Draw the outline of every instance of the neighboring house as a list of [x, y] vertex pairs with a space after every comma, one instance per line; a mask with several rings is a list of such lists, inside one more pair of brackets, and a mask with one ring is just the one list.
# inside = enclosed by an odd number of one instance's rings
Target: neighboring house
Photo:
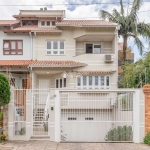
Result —
[[[118, 43], [118, 74], [122, 73], [123, 71], [121, 65], [122, 65], [123, 57], [123, 43]], [[126, 54], [126, 62], [129, 63], [133, 63], [134, 61], [134, 54], [131, 49], [132, 48], [128, 48]]]
[[[20, 10], [19, 14], [13, 16], [17, 20], [0, 21], [1, 30], [0, 43], [1, 48], [0, 63], [0, 71], [8, 76], [11, 84], [16, 88], [12, 90], [11, 102], [8, 107], [8, 137], [10, 140], [23, 139], [28, 140], [34, 137], [48, 138], [52, 141], [58, 142], [63, 141], [102, 142], [108, 140], [106, 134], [112, 129], [122, 126], [127, 125], [132, 133], [133, 115], [133, 96], [132, 92], [124, 91], [117, 91], [118, 67], [118, 24], [101, 20], [65, 20], [65, 11], [61, 10], [48, 10], [45, 8], [38, 10]], [[130, 138], [122, 141], [134, 141], [130, 132]]]

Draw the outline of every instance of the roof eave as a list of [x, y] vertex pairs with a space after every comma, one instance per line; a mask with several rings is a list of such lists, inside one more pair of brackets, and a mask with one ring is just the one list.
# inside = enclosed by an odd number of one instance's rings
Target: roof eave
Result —
[[40, 30], [42, 31], [36, 30], [31, 30], [31, 32], [59, 32], [57, 33], [61, 32], [60, 33], [64, 31], [60, 30]]
[[118, 26], [119, 25], [59, 25], [61, 24], [57, 25], [56, 23], [56, 26], [63, 27], [114, 27], [114, 28]]
[[29, 67], [36, 68], [42, 67], [43, 68], [51, 67], [52, 68], [72, 68], [86, 66], [81, 64], [82, 65], [31, 65], [33, 64], [29, 65]]
[[4, 33], [9, 33], [22, 32], [27, 32], [25, 33], [32, 31], [30, 30], [3, 30]]

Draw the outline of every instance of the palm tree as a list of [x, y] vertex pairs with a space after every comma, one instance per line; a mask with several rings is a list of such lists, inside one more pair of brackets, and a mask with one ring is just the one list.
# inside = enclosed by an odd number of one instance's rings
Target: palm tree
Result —
[[150, 24], [147, 24], [143, 22], [139, 22], [138, 16], [138, 12], [142, 4], [142, 0], [134, 0], [130, 11], [129, 13], [127, 8], [127, 12], [125, 15], [125, 8], [124, 8], [122, 0], [120, 0], [120, 4], [121, 8], [120, 12], [119, 12], [115, 9], [114, 8], [112, 14], [104, 10], [101, 10], [100, 13], [102, 19], [108, 19], [114, 22], [119, 24], [120, 26], [120, 30], [118, 31], [118, 35], [123, 37], [123, 63], [125, 63], [126, 59], [126, 51], [128, 46], [127, 42], [128, 42], [129, 37], [132, 37], [139, 50], [140, 54], [142, 55], [144, 47], [143, 43], [142, 42], [139, 38], [139, 36], [141, 36], [147, 39], [150, 39]]

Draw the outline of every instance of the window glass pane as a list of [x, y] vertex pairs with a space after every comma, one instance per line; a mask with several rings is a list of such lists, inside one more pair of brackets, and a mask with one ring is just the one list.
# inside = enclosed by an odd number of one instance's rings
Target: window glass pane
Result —
[[88, 78], [85, 76], [83, 76], [83, 85], [86, 85], [87, 83], [86, 79]]
[[53, 49], [58, 49], [58, 41], [53, 41]]
[[50, 26], [50, 21], [47, 21], [47, 26]]
[[51, 41], [47, 41], [47, 49], [51, 49]]
[[59, 82], [58, 78], [56, 81], [56, 88], [58, 88]]
[[94, 45], [94, 48], [93, 53], [98, 54], [100, 53], [101, 45]]
[[10, 53], [7, 51], [5, 51], [5, 54], [8, 55]]
[[104, 76], [101, 76], [101, 86], [104, 86]]
[[55, 22], [53, 20], [52, 22], [52, 26], [55, 26]]
[[53, 51], [53, 54], [58, 54], [58, 51]]
[[81, 77], [77, 77], [77, 86], [81, 86]]
[[32, 21], [28, 21], [28, 25], [32, 25]]
[[89, 86], [92, 86], [92, 76], [89, 76]]
[[45, 22], [43, 20], [41, 23], [41, 26], [45, 26]]
[[18, 44], [18, 49], [22, 49], [22, 41], [19, 41]]
[[99, 85], [98, 76], [95, 76], [95, 86], [98, 86]]
[[64, 49], [64, 41], [60, 41], [60, 49]]
[[60, 88], [62, 88], [62, 79], [60, 79]]
[[66, 87], [66, 78], [64, 78], [64, 87]]
[[109, 86], [109, 76], [106, 76], [106, 86]]
[[17, 53], [15, 52], [11, 52], [12, 55], [15, 55]]
[[26, 21], [22, 21], [23, 26], [26, 25]]
[[60, 54], [64, 54], [64, 51], [60, 51]]
[[11, 49], [16, 49], [16, 42], [12, 41], [11, 44]]
[[5, 49], [9, 50], [10, 48], [9, 49], [10, 45], [9, 47], [9, 42], [5, 42], [4, 45], [4, 49]]
[[93, 45], [94, 44], [86, 44], [86, 53], [92, 53]]
[[51, 54], [51, 51], [47, 51], [47, 54]]
[[38, 25], [38, 21], [34, 21], [34, 25]]
[[19, 55], [24, 54], [22, 52], [18, 52]]

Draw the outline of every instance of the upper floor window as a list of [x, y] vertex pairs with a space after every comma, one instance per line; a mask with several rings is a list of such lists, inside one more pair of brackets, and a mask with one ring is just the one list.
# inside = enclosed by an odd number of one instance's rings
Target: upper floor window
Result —
[[41, 21], [41, 26], [55, 26], [55, 21]]
[[55, 21], [52, 21], [52, 26], [55, 26]]
[[88, 53], [100, 54], [101, 52], [101, 45], [99, 44], [90, 44], [86, 43], [86, 47], [84, 48], [86, 48], [85, 52]]
[[41, 26], [45, 26], [45, 21], [42, 21], [41, 24]]
[[22, 55], [23, 53], [23, 41], [21, 40], [4, 40], [3, 43], [3, 54], [6, 55]]
[[23, 26], [28, 25], [38, 25], [38, 21], [36, 20], [23, 20], [22, 23]]
[[47, 21], [46, 24], [48, 26], [50, 26], [50, 21]]
[[96, 89], [109, 89], [110, 79], [108, 75], [104, 76], [81, 76], [77, 77], [77, 87], [82, 88], [90, 89], [90, 88], [94, 89], [98, 88]]
[[64, 41], [47, 41], [46, 54], [49, 55], [64, 55], [65, 54], [64, 51]]

